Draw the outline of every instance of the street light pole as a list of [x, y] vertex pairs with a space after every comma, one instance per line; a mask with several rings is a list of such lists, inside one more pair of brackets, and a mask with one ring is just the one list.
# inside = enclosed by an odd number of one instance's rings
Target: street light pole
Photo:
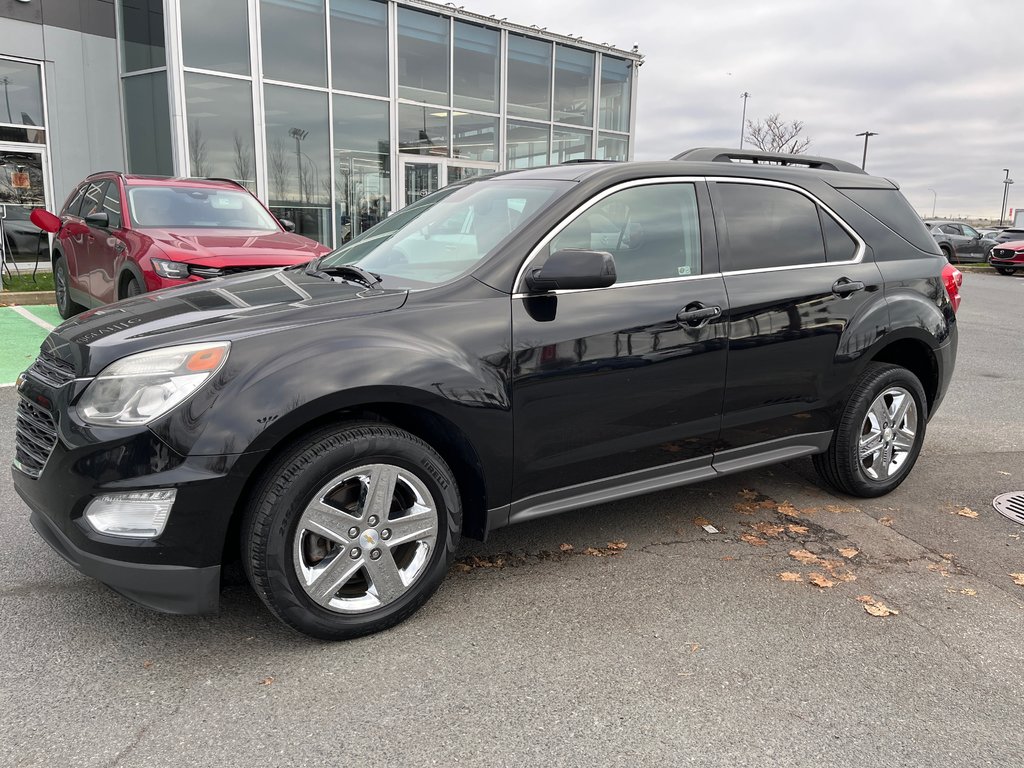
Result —
[[999, 226], [1003, 225], [1004, 218], [1007, 207], [1009, 186], [1015, 182], [1009, 178], [1009, 169], [1001, 169], [1004, 170], [1005, 175], [1003, 183], [1004, 187], [1004, 191], [1002, 199], [1002, 203], [1000, 211]]
[[929, 188], [933, 195], [933, 200], [932, 217], [934, 220], [936, 213], [935, 214], [936, 209], [937, 194], [934, 189]]
[[739, 148], [742, 149], [744, 140], [745, 128], [745, 115], [747, 103], [747, 100], [750, 96], [749, 92], [744, 91], [741, 95], [742, 100], [743, 98], [743, 105], [741, 119], [741, 130], [740, 135]]
[[876, 136], [880, 134], [874, 132], [866, 131], [861, 133], [854, 135], [858, 137], [863, 136], [864, 138], [864, 147], [862, 161], [862, 170], [864, 170], [866, 166], [866, 156], [867, 152], [868, 140], [871, 136]]
[[289, 129], [289, 135], [295, 139], [296, 145], [297, 174], [298, 190], [298, 201], [301, 206], [304, 184], [301, 145], [301, 141], [307, 137], [309, 131], [296, 127]]

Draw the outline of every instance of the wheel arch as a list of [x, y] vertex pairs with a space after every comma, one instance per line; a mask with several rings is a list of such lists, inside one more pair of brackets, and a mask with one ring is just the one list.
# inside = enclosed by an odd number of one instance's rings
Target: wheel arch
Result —
[[125, 298], [124, 292], [128, 279], [134, 277], [138, 282], [144, 294], [147, 290], [146, 282], [142, 270], [133, 262], [129, 261], [122, 266], [118, 274], [117, 281], [117, 300]]
[[887, 363], [900, 366], [912, 372], [920, 381], [927, 397], [928, 411], [930, 416], [937, 399], [940, 376], [937, 357], [931, 346], [925, 340], [911, 336], [905, 336], [899, 339], [891, 340], [870, 355], [867, 362]]

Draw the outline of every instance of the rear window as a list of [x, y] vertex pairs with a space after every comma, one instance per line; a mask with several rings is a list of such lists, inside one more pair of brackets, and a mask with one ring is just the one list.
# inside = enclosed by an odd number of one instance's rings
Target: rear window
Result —
[[918, 215], [898, 190], [890, 189], [839, 189], [839, 191], [908, 242], [923, 251], [937, 255], [941, 253], [938, 246]]

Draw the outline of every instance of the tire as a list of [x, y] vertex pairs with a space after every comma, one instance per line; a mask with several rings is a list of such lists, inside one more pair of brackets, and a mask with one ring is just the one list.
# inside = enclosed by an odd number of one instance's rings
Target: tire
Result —
[[343, 640], [377, 632], [402, 622], [422, 606], [442, 583], [460, 538], [462, 512], [456, 481], [443, 459], [425, 442], [403, 430], [381, 423], [343, 424], [314, 433], [286, 451], [268, 471], [251, 498], [242, 528], [242, 562], [255, 591], [277, 618], [300, 633], [327, 640]]
[[871, 363], [853, 388], [827, 451], [813, 457], [815, 469], [826, 483], [845, 494], [867, 498], [880, 496], [891, 492], [906, 479], [917, 460], [925, 437], [927, 422], [927, 399], [919, 379], [909, 370], [895, 365]]
[[1011, 276], [1015, 274], [1016, 270], [1015, 268], [1006, 267], [1000, 266], [996, 266], [995, 268], [999, 274], [1007, 276]]
[[955, 251], [953, 248], [946, 244], [940, 244], [940, 249], [944, 255], [950, 263], [960, 263]]
[[71, 297], [70, 290], [70, 276], [64, 256], [58, 256], [54, 262], [54, 277], [56, 304], [60, 315], [63, 319], [68, 319], [84, 311], [85, 307], [76, 303]]
[[123, 282], [120, 299], [130, 298], [136, 296], [141, 295], [144, 291], [136, 277], [130, 276]]

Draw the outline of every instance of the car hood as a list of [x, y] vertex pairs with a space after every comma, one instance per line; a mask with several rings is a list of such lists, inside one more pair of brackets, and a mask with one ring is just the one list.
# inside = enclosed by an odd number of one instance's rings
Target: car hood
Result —
[[359, 284], [332, 281], [309, 275], [302, 268], [262, 270], [232, 277], [206, 280], [146, 294], [82, 313], [56, 328], [44, 342], [43, 349], [74, 366], [78, 376], [93, 376], [114, 360], [139, 351], [185, 343], [220, 340], [232, 341], [294, 328], [398, 309], [406, 302], [407, 289], [369, 289]]
[[226, 266], [238, 264], [265, 264], [269, 266], [283, 266], [302, 263], [325, 253], [330, 249], [313, 240], [290, 232], [270, 232], [258, 230], [212, 230], [175, 228], [175, 229], [149, 229], [139, 230], [140, 234], [148, 238], [162, 251], [175, 260], [192, 263], [201, 262], [208, 263], [212, 266]]

